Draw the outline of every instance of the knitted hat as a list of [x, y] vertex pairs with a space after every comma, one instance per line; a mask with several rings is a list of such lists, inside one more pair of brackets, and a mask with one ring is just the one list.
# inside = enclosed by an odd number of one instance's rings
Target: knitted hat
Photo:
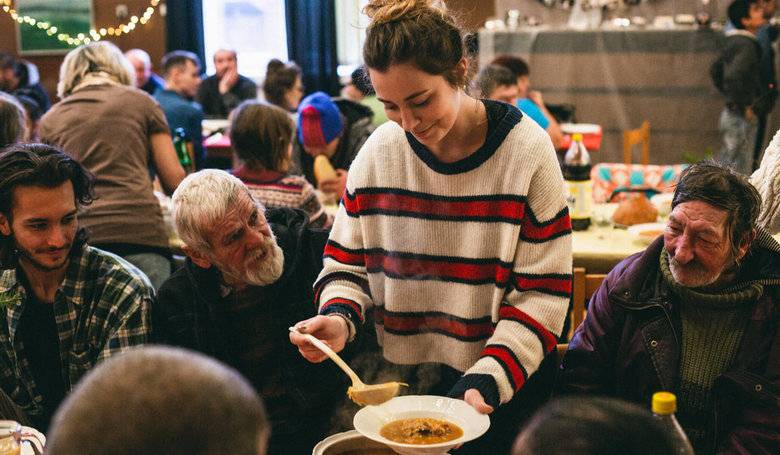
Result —
[[297, 132], [299, 141], [305, 146], [318, 147], [323, 147], [339, 136], [343, 129], [343, 125], [339, 109], [327, 94], [323, 92], [316, 92], [303, 99], [298, 108], [298, 130]]

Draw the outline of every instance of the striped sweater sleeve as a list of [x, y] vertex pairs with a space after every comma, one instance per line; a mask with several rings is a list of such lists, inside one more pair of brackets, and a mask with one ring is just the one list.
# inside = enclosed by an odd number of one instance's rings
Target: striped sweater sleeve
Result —
[[315, 301], [319, 306], [320, 314], [338, 313], [347, 317], [357, 331], [361, 330], [366, 308], [371, 304], [371, 300], [363, 251], [363, 243], [359, 215], [347, 212], [348, 201], [356, 199], [350, 184], [353, 176], [349, 175], [346, 190], [336, 215], [329, 239], [324, 249], [323, 268], [314, 286]]
[[537, 370], [545, 355], [554, 349], [563, 325], [572, 288], [571, 261], [571, 224], [565, 200], [566, 191], [555, 157], [544, 158], [532, 178], [520, 232], [520, 239], [515, 254], [511, 281], [504, 299], [498, 310], [498, 320], [494, 333], [488, 340], [476, 364], [466, 372], [450, 394], [458, 396], [470, 388], [477, 388], [489, 404], [506, 403], [521, 389], [531, 374]]

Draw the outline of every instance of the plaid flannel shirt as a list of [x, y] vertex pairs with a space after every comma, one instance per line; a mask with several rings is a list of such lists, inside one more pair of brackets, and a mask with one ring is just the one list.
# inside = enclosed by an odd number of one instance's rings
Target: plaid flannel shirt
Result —
[[[136, 268], [115, 255], [85, 245], [72, 251], [63, 282], [57, 291], [53, 305], [59, 339], [60, 355], [66, 387], [69, 391], [82, 376], [103, 359], [126, 350], [132, 346], [147, 343], [150, 336], [150, 306], [155, 294], [148, 278]], [[37, 390], [21, 340], [16, 337], [19, 324], [26, 302], [26, 290], [18, 278], [16, 269], [0, 270], [0, 386], [11, 399], [29, 415], [39, 415], [42, 411], [43, 398]]]

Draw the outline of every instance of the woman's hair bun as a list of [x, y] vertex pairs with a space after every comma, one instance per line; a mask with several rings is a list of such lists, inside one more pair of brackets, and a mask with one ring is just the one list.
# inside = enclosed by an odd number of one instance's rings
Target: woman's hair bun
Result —
[[275, 58], [270, 60], [267, 66], [266, 72], [270, 74], [286, 67], [285, 63]]
[[439, 10], [444, 13], [447, 10], [443, 0], [369, 0], [368, 4], [364, 7], [363, 12], [372, 20], [372, 24], [380, 24], [392, 22], [404, 19], [413, 18], [429, 9]]

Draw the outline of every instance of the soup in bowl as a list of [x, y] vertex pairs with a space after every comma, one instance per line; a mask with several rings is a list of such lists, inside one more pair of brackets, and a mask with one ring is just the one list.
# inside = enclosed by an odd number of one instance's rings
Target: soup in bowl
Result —
[[444, 454], [455, 447], [479, 437], [489, 428], [490, 421], [488, 416], [479, 413], [464, 401], [440, 396], [411, 395], [396, 397], [378, 406], [367, 406], [358, 411], [353, 420], [354, 428], [365, 437], [384, 444], [402, 455], [426, 454]]

